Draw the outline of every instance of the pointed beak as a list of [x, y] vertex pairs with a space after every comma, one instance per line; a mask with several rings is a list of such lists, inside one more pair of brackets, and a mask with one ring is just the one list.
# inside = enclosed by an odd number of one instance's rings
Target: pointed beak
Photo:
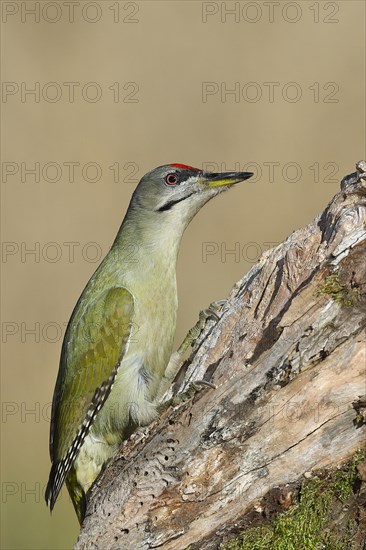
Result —
[[206, 187], [211, 188], [224, 186], [228, 185], [232, 185], [248, 179], [254, 175], [250, 172], [226, 172], [220, 173], [202, 172], [202, 181]]

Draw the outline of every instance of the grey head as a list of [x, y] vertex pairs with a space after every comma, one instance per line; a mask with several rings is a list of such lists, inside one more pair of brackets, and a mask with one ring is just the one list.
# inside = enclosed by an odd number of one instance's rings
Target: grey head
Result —
[[157, 167], [143, 176], [131, 198], [130, 209], [153, 213], [162, 220], [174, 218], [181, 219], [186, 225], [200, 209], [203, 205], [216, 195], [226, 190], [235, 184], [251, 177], [254, 173], [248, 172], [231, 172], [217, 173], [209, 172], [183, 164], [175, 163]]

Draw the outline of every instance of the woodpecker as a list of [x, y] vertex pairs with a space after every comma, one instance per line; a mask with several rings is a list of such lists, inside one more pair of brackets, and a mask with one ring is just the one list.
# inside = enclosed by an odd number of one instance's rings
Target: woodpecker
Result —
[[52, 464], [45, 497], [51, 511], [65, 481], [80, 524], [85, 516], [88, 491], [102, 470], [137, 426], [149, 424], [156, 416], [156, 408], [163, 391], [163, 381], [171, 380], [177, 372], [176, 360], [170, 363], [176, 326], [177, 308], [176, 260], [183, 232], [197, 212], [213, 197], [237, 183], [250, 178], [253, 174], [249, 172], [210, 173], [184, 164], [169, 164], [154, 169], [143, 177], [134, 191], [125, 217], [110, 250], [85, 287], [71, 315], [62, 346], [59, 369], [53, 397], [50, 433], [50, 455]]

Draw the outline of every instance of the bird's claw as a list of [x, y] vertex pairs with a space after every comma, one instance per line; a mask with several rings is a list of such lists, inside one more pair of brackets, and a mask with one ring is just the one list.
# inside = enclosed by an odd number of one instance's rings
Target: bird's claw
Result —
[[[182, 363], [182, 358], [189, 347], [194, 345], [197, 340], [200, 336], [205, 326], [208, 319], [212, 318], [218, 321], [221, 317], [217, 314], [226, 302], [226, 300], [221, 300], [210, 304], [209, 308], [201, 311], [199, 315], [199, 319], [195, 326], [191, 328], [186, 337], [176, 352], [172, 354], [170, 360], [160, 384], [157, 394], [157, 402], [161, 401], [158, 407], [158, 411], [162, 412], [171, 405], [173, 404], [172, 399], [166, 401], [162, 401], [167, 391], [171, 385], [184, 370], [188, 363]], [[201, 380], [192, 383], [192, 388], [187, 390], [184, 394], [195, 389], [198, 391], [203, 386], [216, 387], [208, 381]], [[178, 393], [174, 399], [177, 398]]]
[[176, 394], [172, 399], [172, 405], [177, 405], [187, 401], [192, 398], [198, 393], [205, 387], [210, 387], [208, 388], [216, 389], [216, 385], [204, 380], [197, 380], [190, 383], [186, 391]]
[[222, 307], [226, 302], [226, 300], [219, 300], [210, 304], [209, 308], [200, 311], [198, 320], [196, 324], [189, 330], [187, 335], [180, 347], [179, 346], [178, 353], [183, 356], [189, 346], [193, 346], [201, 334], [206, 324], [207, 320], [212, 318], [217, 322], [220, 318], [217, 312], [219, 312]]

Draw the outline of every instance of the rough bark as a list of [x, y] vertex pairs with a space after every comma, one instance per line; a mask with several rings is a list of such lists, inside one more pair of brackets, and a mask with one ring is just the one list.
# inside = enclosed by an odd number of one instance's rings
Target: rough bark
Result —
[[132, 436], [92, 490], [87, 515], [75, 549], [162, 549], [217, 549], [236, 525], [240, 525], [248, 514], [261, 509], [261, 503], [277, 488], [296, 483], [312, 470], [336, 466], [350, 457], [360, 448], [365, 448], [365, 392], [366, 262], [366, 163], [357, 164], [358, 171], [342, 181], [340, 191], [320, 215], [306, 227], [295, 231], [285, 242], [265, 253], [247, 275], [234, 286], [218, 322], [209, 321], [185, 366], [182, 382], [175, 382], [176, 389], [186, 389], [192, 380], [204, 379], [215, 384], [217, 389], [205, 388], [192, 398], [166, 411], [154, 424]]

